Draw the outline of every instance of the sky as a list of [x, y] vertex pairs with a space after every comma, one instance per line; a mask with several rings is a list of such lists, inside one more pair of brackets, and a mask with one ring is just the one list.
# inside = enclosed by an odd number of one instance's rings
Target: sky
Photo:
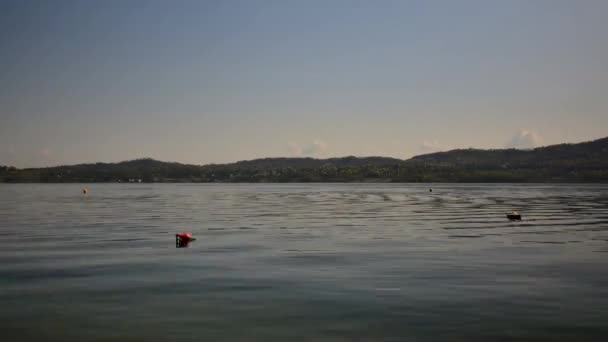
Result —
[[418, 154], [457, 148], [528, 148], [558, 143], [586, 141], [608, 136], [608, 0], [405, 1], [308, 0], [182, 1], [86, 0], [52, 1], [0, 1], [0, 165], [31, 167], [92, 162], [113, 162], [143, 157], [197, 164], [218, 163], [257, 158], [287, 156], [326, 157], [375, 155], [407, 158]]

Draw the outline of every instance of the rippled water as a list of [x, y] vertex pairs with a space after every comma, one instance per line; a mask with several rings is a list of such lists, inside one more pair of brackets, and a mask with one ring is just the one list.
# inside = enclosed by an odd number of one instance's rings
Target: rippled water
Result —
[[[107, 185], [89, 185], [90, 194], [82, 196], [81, 185], [0, 185], [0, 326], [3, 341], [160, 340], [201, 341], [284, 341], [289, 339], [313, 341], [370, 341], [603, 340], [608, 333], [608, 185], [435, 185], [431, 194], [425, 185], [366, 184], [224, 185], [165, 184]], [[175, 249], [174, 233], [188, 230], [199, 238], [187, 248]], [[525, 218], [520, 222], [508, 222], [503, 213], [517, 208]]]

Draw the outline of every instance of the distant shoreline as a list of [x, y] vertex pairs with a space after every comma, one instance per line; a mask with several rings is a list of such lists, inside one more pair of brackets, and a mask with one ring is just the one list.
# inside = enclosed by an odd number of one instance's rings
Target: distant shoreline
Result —
[[608, 184], [608, 181], [604, 180], [603, 181], [561, 182], [483, 182], [456, 182], [443, 181], [437, 182], [389, 182], [375, 181], [361, 182], [357, 181], [347, 182], [334, 182], [330, 181], [324, 182], [300, 182], [296, 181], [290, 182], [189, 182], [185, 181], [181, 182], [149, 182], [135, 183], [113, 182], [0, 182], [0, 185], [4, 184], [11, 185], [42, 184], [57, 185], [61, 184], [70, 185], [97, 184], [102, 185], [140, 185], [163, 184], [206, 185], [299, 185], [340, 185], [344, 184], [363, 185], [379, 184], [386, 185], [447, 185], [451, 184], [474, 185], [498, 185], [502, 184], [509, 185], [591, 185], [595, 184], [600, 185]]
[[383, 157], [348, 157], [324, 159], [304, 158], [268, 158], [224, 164], [194, 165], [159, 161], [147, 158], [115, 163], [101, 163], [51, 167], [19, 169], [0, 165], [0, 182], [7, 183], [242, 183], [603, 183], [608, 182], [608, 137], [593, 141], [575, 144], [560, 144], [528, 150], [505, 149], [499, 150], [464, 149], [420, 155], [407, 160]]

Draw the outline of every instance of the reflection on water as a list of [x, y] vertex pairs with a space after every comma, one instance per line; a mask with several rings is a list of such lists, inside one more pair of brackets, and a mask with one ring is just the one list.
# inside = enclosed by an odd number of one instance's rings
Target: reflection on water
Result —
[[[602, 340], [608, 331], [608, 185], [432, 185], [410, 185], [378, 184], [200, 185], [184, 184], [90, 185], [88, 195], [82, 196], [82, 185], [0, 185], [0, 319], [4, 340], [36, 341], [127, 340], [255, 340], [368, 341]], [[198, 240], [187, 248], [174, 248], [176, 232], [191, 232]], [[523, 221], [509, 221], [504, 214], [516, 210], [522, 214]]]

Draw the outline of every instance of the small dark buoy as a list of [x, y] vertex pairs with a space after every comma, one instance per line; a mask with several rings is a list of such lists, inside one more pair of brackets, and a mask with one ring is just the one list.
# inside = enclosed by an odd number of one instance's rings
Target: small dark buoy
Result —
[[509, 220], [514, 221], [521, 221], [522, 218], [520, 214], [516, 211], [512, 211], [511, 213], [507, 213], [506, 216]]
[[429, 188], [429, 192], [433, 192], [432, 188]]
[[85, 187], [83, 189], [83, 193], [85, 196], [88, 192], [88, 189], [89, 188]]
[[189, 243], [197, 239], [193, 238], [191, 233], [182, 232], [184, 233], [180, 233], [176, 234], [176, 248], [179, 248], [188, 247]]

